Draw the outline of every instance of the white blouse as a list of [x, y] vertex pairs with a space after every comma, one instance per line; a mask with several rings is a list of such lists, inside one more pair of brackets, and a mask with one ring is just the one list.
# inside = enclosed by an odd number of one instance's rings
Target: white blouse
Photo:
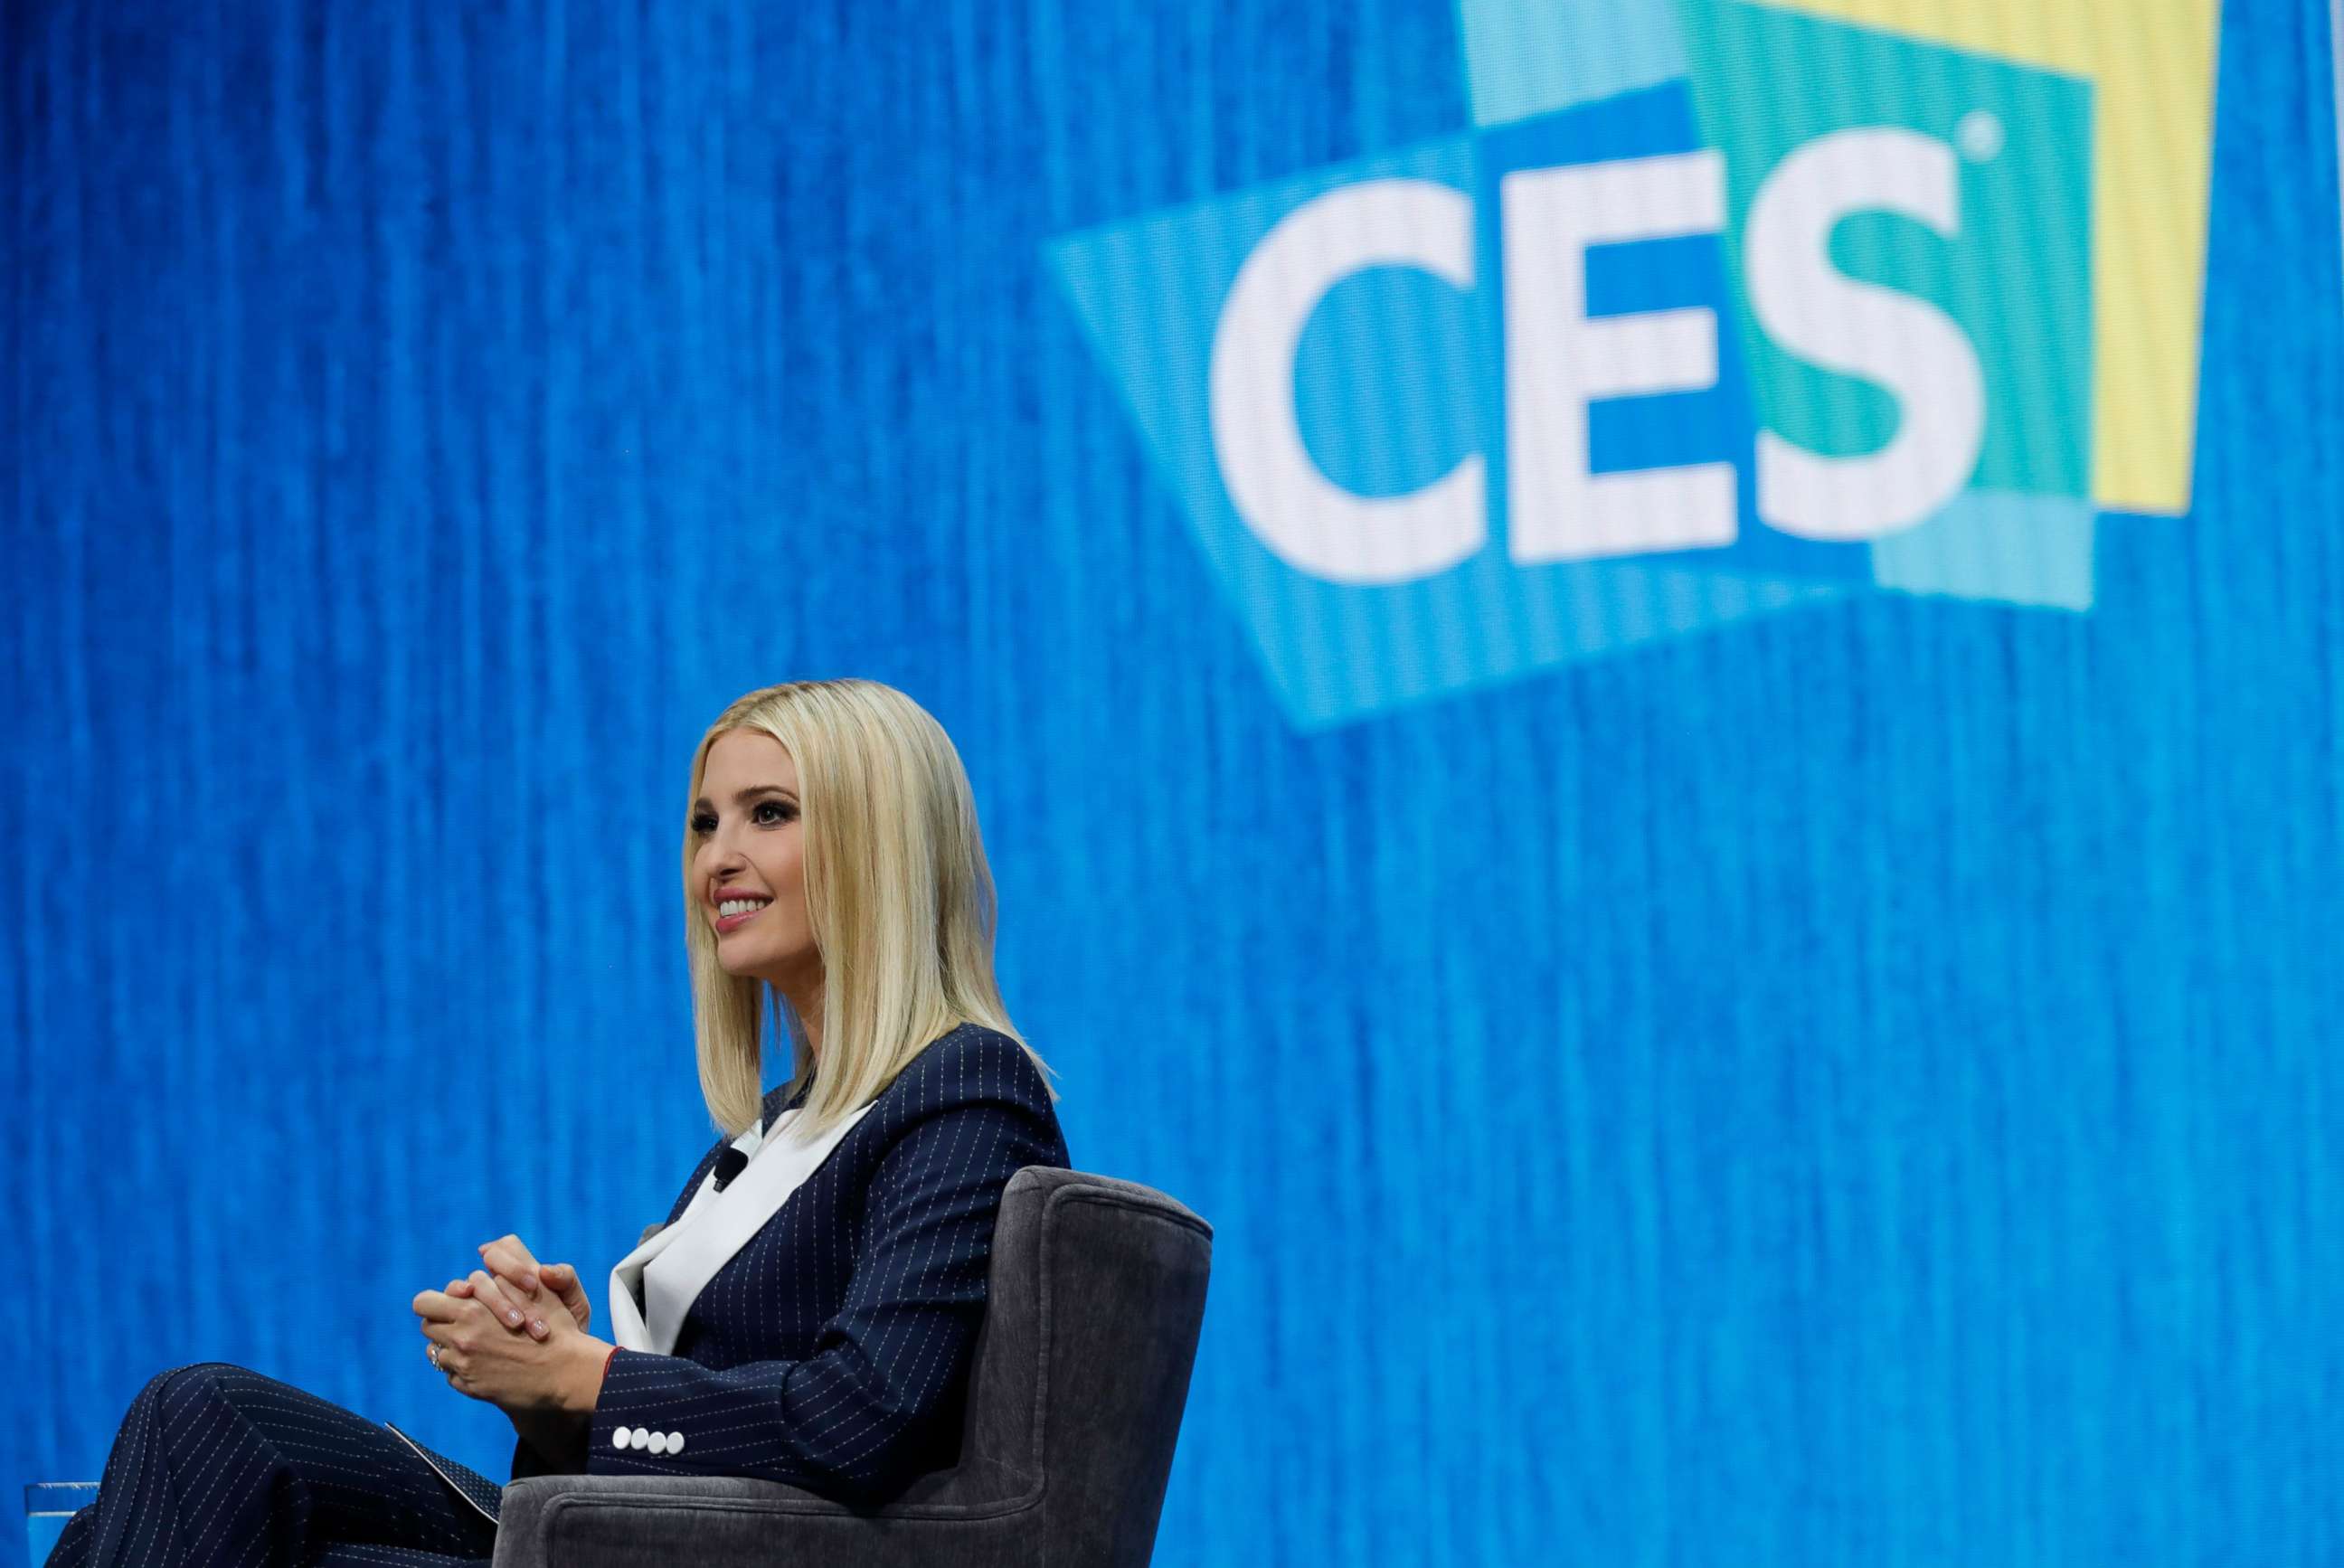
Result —
[[681, 1216], [628, 1253], [611, 1270], [609, 1293], [615, 1343], [626, 1349], [672, 1355], [685, 1314], [707, 1283], [821, 1165], [841, 1138], [878, 1103], [874, 1099], [810, 1142], [794, 1136], [798, 1108], [782, 1112], [769, 1136], [760, 1123], [744, 1131], [731, 1146], [749, 1156], [748, 1165], [719, 1193], [712, 1168]]

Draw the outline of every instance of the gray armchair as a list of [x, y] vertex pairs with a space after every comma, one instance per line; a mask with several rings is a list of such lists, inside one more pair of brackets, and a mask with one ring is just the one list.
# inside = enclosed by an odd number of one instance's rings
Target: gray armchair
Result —
[[748, 1478], [531, 1476], [505, 1488], [493, 1568], [668, 1568], [673, 1565], [784, 1565], [788, 1568], [885, 1568], [914, 1564], [967, 1568], [1141, 1568], [1149, 1562], [1197, 1343], [1210, 1262], [1211, 1226], [1178, 1202], [1141, 1184], [1076, 1171], [1030, 1166], [1013, 1176], [1005, 1191], [989, 1265], [987, 1310], [975, 1351], [958, 1464], [918, 1478], [891, 1503], [862, 1511], [787, 1484]]

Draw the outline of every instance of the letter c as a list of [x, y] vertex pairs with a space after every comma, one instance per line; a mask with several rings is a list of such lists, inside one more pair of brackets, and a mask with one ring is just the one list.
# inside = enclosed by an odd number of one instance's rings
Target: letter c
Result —
[[1349, 276], [1379, 266], [1420, 268], [1462, 290], [1473, 285], [1472, 205], [1465, 193], [1429, 180], [1388, 177], [1339, 187], [1310, 200], [1284, 217], [1249, 255], [1238, 271], [1216, 329], [1209, 369], [1210, 433], [1226, 489], [1239, 516], [1269, 550], [1298, 571], [1339, 584], [1388, 584], [1430, 576], [1460, 563], [1484, 546], [1488, 531], [1483, 458], [1470, 453], [1440, 480], [1403, 496], [1370, 499], [1335, 484], [1313, 461], [1303, 442], [1296, 417], [1294, 379], [1298, 343], [1310, 317], [1330, 288]]

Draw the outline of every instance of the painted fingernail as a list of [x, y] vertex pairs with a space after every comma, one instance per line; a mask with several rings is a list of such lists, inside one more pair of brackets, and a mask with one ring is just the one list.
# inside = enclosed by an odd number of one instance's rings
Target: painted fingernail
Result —
[[520, 1323], [522, 1316], [516, 1310], [508, 1310], [508, 1321], [516, 1325]]
[[532, 1320], [531, 1329], [534, 1333], [542, 1336], [547, 1332], [546, 1323], [541, 1320]]

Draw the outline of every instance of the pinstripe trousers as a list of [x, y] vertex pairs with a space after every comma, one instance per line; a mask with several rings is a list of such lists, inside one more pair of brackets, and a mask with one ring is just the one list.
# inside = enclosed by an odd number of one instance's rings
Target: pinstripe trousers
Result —
[[183, 1565], [350, 1565], [354, 1568], [431, 1568], [485, 1560], [494, 1552], [495, 1525], [461, 1502], [429, 1464], [386, 1428], [295, 1387], [230, 1364], [213, 1362], [174, 1369], [151, 1380], [126, 1413], [106, 1464], [97, 1498], [71, 1519], [49, 1563], [56, 1568], [177, 1568]]

